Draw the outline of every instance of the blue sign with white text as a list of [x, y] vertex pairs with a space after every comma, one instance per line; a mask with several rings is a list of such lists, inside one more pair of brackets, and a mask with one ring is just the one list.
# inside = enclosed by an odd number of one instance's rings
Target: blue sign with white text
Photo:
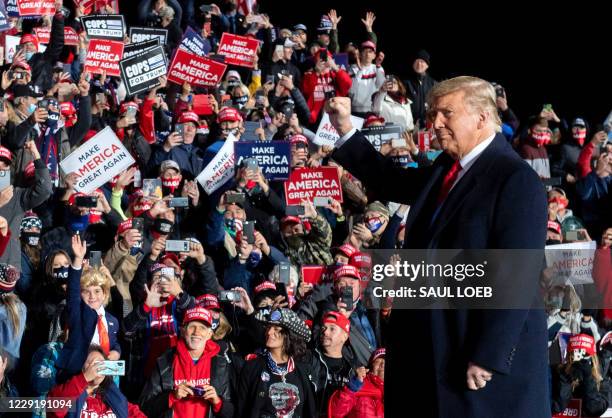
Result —
[[279, 141], [259, 141], [255, 142], [235, 142], [235, 162], [238, 167], [244, 159], [251, 158], [256, 160], [263, 173], [265, 178], [269, 180], [285, 180], [289, 178], [290, 170], [290, 158], [291, 154], [289, 142]]

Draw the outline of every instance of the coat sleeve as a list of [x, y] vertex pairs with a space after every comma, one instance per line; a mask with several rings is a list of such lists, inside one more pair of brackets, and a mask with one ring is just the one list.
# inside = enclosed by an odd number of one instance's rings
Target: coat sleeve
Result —
[[[0, 233], [0, 257], [3, 255], [9, 242], [11, 237], [11, 232], [9, 228], [6, 235], [1, 235]], [[24, 274], [23, 270], [21, 271], [22, 275]]]
[[[48, 394], [49, 398], [59, 397], [70, 398], [74, 402], [86, 390], [87, 382], [83, 374], [79, 373], [66, 382], [62, 384], [57, 385], [50, 390]], [[64, 418], [68, 414], [68, 410], [63, 410], [50, 413], [50, 417]]]
[[66, 311], [68, 316], [68, 324], [71, 329], [81, 329], [81, 309], [80, 282], [82, 271], [82, 269], [76, 270], [71, 267], [69, 268], [66, 307]]
[[143, 413], [148, 417], [163, 417], [165, 413], [169, 408], [169, 396], [171, 392], [163, 390], [162, 381], [163, 377], [159, 368], [159, 359], [155, 369], [146, 383], [143, 389], [139, 400], [139, 404]]
[[31, 130], [34, 128], [35, 124], [32, 120], [32, 118], [28, 117], [24, 121], [17, 125], [16, 125], [11, 122], [7, 123], [8, 133], [6, 137], [6, 146], [13, 152], [15, 152], [23, 147], [26, 141]]
[[44, 60], [52, 64], [52, 65], [59, 61], [61, 53], [64, 47], [64, 16], [57, 11], [53, 18], [49, 43], [43, 55]]
[[343, 389], [335, 391], [332, 395], [329, 400], [328, 407], [328, 417], [333, 418], [342, 418], [348, 416], [356, 403], [356, 394], [345, 386]]
[[[331, 157], [363, 183], [367, 189], [376, 190], [381, 200], [386, 200], [400, 203], [413, 204], [430, 178], [432, 172], [431, 168], [404, 168], [396, 167], [391, 160], [386, 158], [379, 153], [358, 130], [349, 140], [334, 151]], [[397, 183], [409, 186], [404, 188], [397, 187]]]
[[89, 95], [85, 96], [80, 96], [79, 107], [79, 112], [78, 116], [77, 121], [73, 128], [71, 129], [69, 137], [70, 146], [73, 147], [79, 144], [83, 139], [88, 130], [90, 129], [92, 121], [91, 106], [91, 99]]
[[140, 111], [139, 126], [140, 130], [146, 141], [150, 144], [155, 143], [155, 134], [154, 121], [153, 106], [154, 100], [147, 98], [144, 102], [142, 107]]
[[592, 171], [591, 164], [591, 159], [593, 154], [594, 148], [594, 143], [590, 140], [584, 147], [579, 155], [577, 162], [577, 173], [579, 179], [584, 177], [588, 175]]
[[43, 204], [52, 194], [52, 187], [50, 174], [48, 168], [40, 157], [39, 159], [34, 161], [35, 171], [35, 181], [34, 185], [27, 189], [25, 191], [21, 196], [21, 206], [24, 211], [32, 209]]
[[335, 82], [336, 92], [338, 96], [347, 97], [352, 85], [352, 80], [349, 74], [341, 69], [336, 72], [335, 78]]

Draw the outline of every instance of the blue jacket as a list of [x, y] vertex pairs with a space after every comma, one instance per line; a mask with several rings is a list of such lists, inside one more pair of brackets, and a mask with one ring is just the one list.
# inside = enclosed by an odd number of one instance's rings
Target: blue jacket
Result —
[[605, 200], [612, 189], [612, 176], [608, 176], [604, 178], [598, 177], [594, 170], [576, 184], [576, 188], [577, 192], [580, 197], [582, 204], [582, 213], [584, 221], [597, 221], [602, 220], [606, 217], [605, 208]]
[[200, 149], [196, 146], [192, 144], [182, 144], [171, 149], [168, 153], [160, 146], [155, 147], [150, 163], [149, 170], [152, 172], [159, 167], [162, 162], [166, 160], [172, 160], [178, 163], [183, 174], [187, 173], [194, 177], [198, 176], [205, 166], [202, 159], [199, 154]]
[[[69, 337], [60, 354], [57, 364], [58, 368], [64, 369], [70, 374], [75, 374], [81, 371], [83, 365], [86, 359], [89, 347], [96, 330], [98, 317], [96, 311], [89, 307], [86, 303], [82, 301], [80, 293], [81, 290], [80, 283], [81, 274], [82, 270], [76, 270], [70, 267], [68, 279], [67, 298], [67, 302], [66, 311], [68, 320], [69, 332]], [[106, 310], [105, 315], [108, 326], [108, 331], [110, 343], [110, 349], [121, 353], [121, 349], [117, 337], [119, 329], [119, 321]]]

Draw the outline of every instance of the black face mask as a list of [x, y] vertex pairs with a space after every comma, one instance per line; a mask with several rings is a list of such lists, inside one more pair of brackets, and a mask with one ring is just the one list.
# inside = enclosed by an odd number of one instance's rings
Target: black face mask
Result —
[[156, 218], [154, 222], [154, 226], [153, 227], [154, 231], [160, 234], [165, 235], [169, 235], [172, 231], [173, 227], [173, 223], [165, 219], [160, 218]]
[[561, 244], [561, 241], [559, 240], [546, 240], [546, 245], [554, 245]]
[[69, 266], [61, 266], [63, 267], [55, 268], [53, 269], [53, 273], [52, 275], [54, 279], [61, 283], [63, 283], [67, 282], [69, 270]]
[[40, 233], [38, 232], [23, 232], [21, 235], [23, 242], [31, 246], [38, 246], [38, 245], [40, 241]]

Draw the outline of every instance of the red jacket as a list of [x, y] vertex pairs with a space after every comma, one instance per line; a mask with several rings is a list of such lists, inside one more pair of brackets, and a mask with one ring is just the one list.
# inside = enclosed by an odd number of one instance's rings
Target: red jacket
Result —
[[320, 112], [325, 102], [325, 93], [329, 91], [334, 91], [336, 96], [346, 97], [352, 85], [352, 80], [349, 74], [345, 70], [340, 70], [336, 72], [332, 71], [324, 74], [318, 74], [314, 71], [309, 71], [304, 74], [302, 85], [302, 92], [307, 101], [310, 112], [309, 122], [314, 124], [317, 120]]
[[333, 418], [380, 418], [384, 417], [384, 406], [383, 402], [384, 390], [384, 383], [379, 377], [369, 374], [365, 378], [362, 388], [358, 392], [354, 392], [346, 386], [341, 390], [336, 391], [329, 400], [328, 409], [328, 417]]
[[[83, 393], [87, 387], [87, 382], [83, 374], [79, 373], [65, 383], [54, 387], [49, 391], [48, 398], [59, 397], [70, 398], [75, 402]], [[104, 403], [101, 397], [91, 396], [87, 396], [86, 400], [85, 407], [78, 416], [82, 418], [89, 418], [95, 416], [102, 418], [115, 418], [116, 416], [112, 409]], [[128, 418], [146, 418], [146, 415], [141, 412], [138, 406], [128, 402]], [[68, 414], [68, 410], [63, 411], [49, 412], [46, 415], [51, 418], [63, 418]]]
[[583, 148], [579, 155], [577, 162], [577, 169], [578, 179], [586, 177], [592, 170], [591, 163], [591, 159], [593, 155], [594, 149], [594, 143], [590, 140]]
[[11, 236], [11, 232], [9, 228], [6, 236], [4, 236], [0, 234], [0, 255], [1, 257], [4, 253], [8, 244], [10, 241]]

